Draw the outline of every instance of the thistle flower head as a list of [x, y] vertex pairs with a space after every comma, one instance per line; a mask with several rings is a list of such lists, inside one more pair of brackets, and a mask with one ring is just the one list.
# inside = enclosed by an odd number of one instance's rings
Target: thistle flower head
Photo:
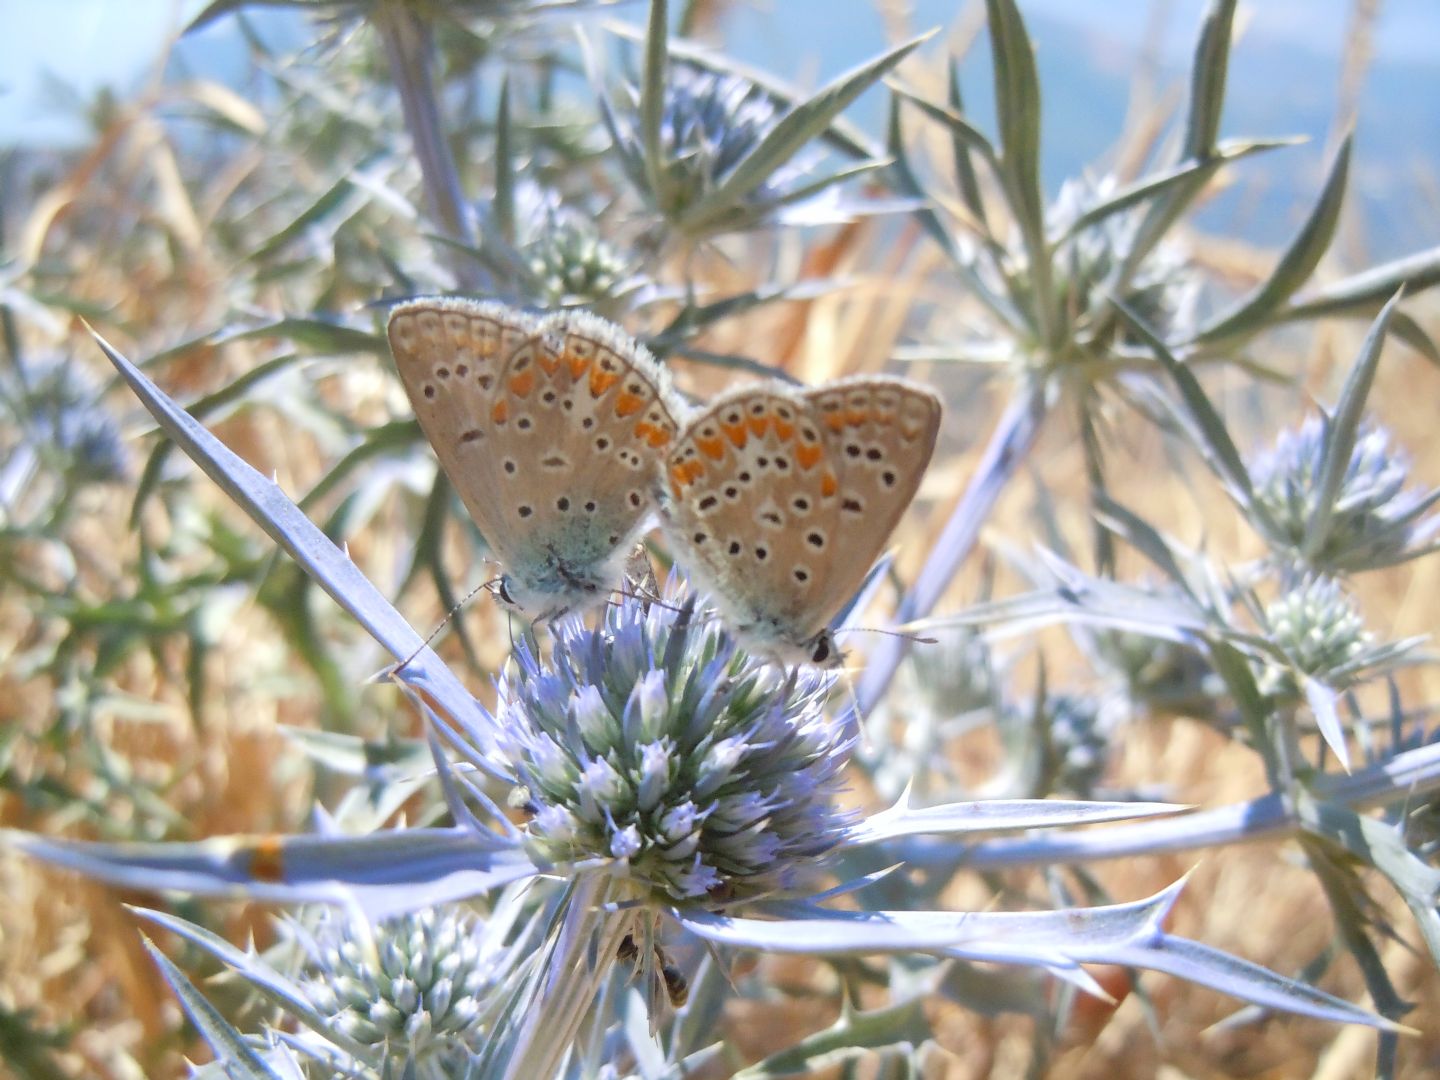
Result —
[[[1060, 310], [1085, 315], [1108, 306], [1119, 273], [1135, 243], [1140, 219], [1138, 211], [1114, 213], [1074, 231], [1056, 250], [1053, 269]], [[1193, 330], [1200, 283], [1188, 247], [1167, 236], [1134, 268], [1120, 293], [1128, 306], [1146, 323], [1167, 339], [1184, 338]], [[1084, 213], [1114, 196], [1119, 186], [1115, 176], [1107, 174], [1097, 180], [1087, 176], [1066, 180], [1046, 213], [1046, 228], [1052, 235], [1068, 233]]]
[[[767, 94], [743, 77], [706, 71], [680, 62], [671, 65], [661, 120], [662, 147], [670, 167], [669, 180], [675, 201], [682, 206], [689, 205], [719, 186], [750, 151], [754, 149], [777, 122], [777, 109]], [[764, 202], [778, 194], [778, 177], [774, 175], [751, 196]]]
[[663, 92], [657, 160], [649, 161], [641, 136], [641, 90], [628, 87], [629, 115], [622, 120], [606, 113], [620, 158], [637, 190], [670, 228], [693, 239], [754, 228], [775, 220], [847, 220], [839, 211], [815, 209], [836, 199], [836, 192], [830, 187], [787, 205], [785, 200], [799, 178], [812, 170], [820, 155], [804, 150], [794, 152], [727, 205], [701, 205], [723, 187], [737, 169], [775, 128], [781, 112], [767, 91], [740, 75], [716, 73], [672, 58]]
[[384, 1046], [401, 1061], [413, 1062], [420, 1078], [461, 1076], [472, 1051], [480, 1045], [485, 997], [501, 976], [503, 965], [486, 951], [479, 917], [463, 908], [449, 907], [426, 909], [385, 921], [372, 928], [330, 911], [306, 945], [310, 954], [302, 985], [316, 1009], [328, 1017], [335, 1028], [361, 1043]]
[[24, 432], [30, 446], [39, 450], [44, 458], [72, 484], [111, 483], [127, 479], [131, 466], [117, 420], [103, 407], [93, 386], [82, 370], [68, 360], [48, 360], [19, 367], [0, 389], [0, 395], [14, 414], [18, 429]]
[[1051, 790], [1080, 798], [1091, 798], [1103, 777], [1108, 759], [1109, 744], [1103, 712], [1098, 699], [1087, 695], [1059, 694], [1049, 698], [1044, 705], [1050, 755]]
[[1313, 576], [1302, 581], [1281, 594], [1265, 608], [1263, 619], [1266, 635], [1285, 655], [1294, 670], [1333, 686], [1342, 686], [1348, 681], [1370, 645], [1371, 637], [1358, 610], [1336, 580]]
[[544, 666], [524, 643], [501, 683], [499, 720], [531, 814], [526, 841], [535, 857], [551, 864], [601, 860], [619, 868], [640, 889], [669, 903], [709, 896], [736, 899], [795, 887], [838, 840], [851, 819], [833, 803], [852, 743], [822, 710], [833, 680], [817, 671], [786, 672], [744, 654], [718, 621], [628, 598], [611, 606], [593, 631], [574, 619], [556, 624], [551, 657]]
[[[1373, 426], [1359, 433], [1331, 510], [1322, 542], [1303, 558], [1308, 567], [1324, 572], [1339, 573], [1382, 567], [1402, 561], [1440, 530], [1440, 518], [1423, 518], [1427, 495], [1406, 488], [1410, 470], [1409, 456], [1392, 446], [1390, 434], [1383, 427]], [[1269, 520], [1268, 537], [1289, 557], [1299, 557], [1321, 493], [1323, 466], [1332, 435], [1332, 426], [1321, 417], [1311, 416], [1298, 427], [1281, 433], [1270, 450], [1258, 456], [1251, 466], [1256, 498]]]

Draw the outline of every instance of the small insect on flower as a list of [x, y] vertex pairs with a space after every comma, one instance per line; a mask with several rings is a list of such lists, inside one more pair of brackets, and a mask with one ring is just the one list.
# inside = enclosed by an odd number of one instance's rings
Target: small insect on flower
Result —
[[602, 603], [620, 580], [625, 559], [652, 512], [652, 480], [663, 452], [674, 442], [680, 405], [670, 390], [667, 375], [644, 348], [613, 325], [586, 312], [564, 312], [539, 320], [500, 304], [455, 298], [428, 298], [401, 303], [390, 314], [388, 333], [396, 363], [422, 428], [452, 484], [506, 571], [496, 594], [535, 619], [549, 618]]

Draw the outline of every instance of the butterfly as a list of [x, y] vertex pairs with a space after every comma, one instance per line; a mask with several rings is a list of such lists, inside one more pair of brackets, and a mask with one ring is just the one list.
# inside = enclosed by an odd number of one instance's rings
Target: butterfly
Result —
[[661, 515], [676, 558], [710, 594], [734, 630], [756, 651], [781, 661], [835, 667], [842, 661], [828, 623], [857, 590], [916, 491], [933, 452], [942, 410], [939, 398], [926, 388], [896, 377], [859, 376], [800, 391], [779, 383], [747, 387], [722, 396], [689, 421], [666, 456], [661, 493]]
[[539, 319], [495, 302], [455, 298], [421, 298], [397, 304], [389, 316], [387, 338], [417, 418], [445, 472], [505, 571], [496, 591], [500, 600], [540, 620], [583, 609], [604, 599], [620, 581], [626, 557], [653, 510], [653, 479], [664, 453], [677, 438], [679, 407], [664, 371], [646, 349], [605, 320], [578, 310]]

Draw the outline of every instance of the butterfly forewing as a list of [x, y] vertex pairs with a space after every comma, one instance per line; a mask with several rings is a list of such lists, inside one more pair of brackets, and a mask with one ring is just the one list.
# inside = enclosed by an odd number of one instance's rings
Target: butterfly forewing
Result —
[[397, 368], [422, 429], [471, 516], [503, 564], [512, 560], [522, 539], [514, 529], [510, 515], [504, 512], [493, 420], [497, 402], [501, 400], [501, 373], [510, 356], [540, 332], [537, 321], [500, 304], [454, 299], [429, 299], [404, 303], [392, 310], [387, 331]]
[[829, 620], [858, 588], [915, 495], [933, 452], [943, 409], [936, 394], [917, 384], [887, 376], [862, 376], [835, 382], [812, 390], [806, 396], [817, 417], [839, 485], [839, 526], [844, 541], [831, 553], [831, 569], [823, 596], [816, 598]]

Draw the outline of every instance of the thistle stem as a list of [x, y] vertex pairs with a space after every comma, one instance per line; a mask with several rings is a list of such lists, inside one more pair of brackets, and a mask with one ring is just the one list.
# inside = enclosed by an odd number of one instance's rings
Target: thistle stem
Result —
[[[441, 234], [458, 245], [473, 246], [474, 238], [453, 153], [443, 131], [433, 74], [434, 51], [430, 28], [422, 16], [405, 4], [383, 3], [375, 7], [372, 22], [383, 43], [395, 85], [399, 93], [404, 119], [420, 169], [429, 209]], [[476, 288], [477, 266], [455, 251], [447, 258], [461, 288]]]
[[556, 1076], [571, 1049], [585, 1016], [610, 972], [628, 917], [604, 911], [607, 879], [599, 873], [583, 873], [565, 903], [563, 920], [547, 961], [542, 990], [531, 1007], [504, 1075], [506, 1080]]
[[[1035, 378], [1018, 390], [1000, 420], [977, 469], [909, 593], [902, 600], [895, 618], [900, 625], [930, 614], [975, 545], [981, 529], [1000, 496], [1028, 454], [1051, 406], [1048, 380]], [[883, 637], [869, 657], [856, 688], [856, 706], [861, 717], [868, 715], [883, 697], [911, 642], [905, 637]]]

